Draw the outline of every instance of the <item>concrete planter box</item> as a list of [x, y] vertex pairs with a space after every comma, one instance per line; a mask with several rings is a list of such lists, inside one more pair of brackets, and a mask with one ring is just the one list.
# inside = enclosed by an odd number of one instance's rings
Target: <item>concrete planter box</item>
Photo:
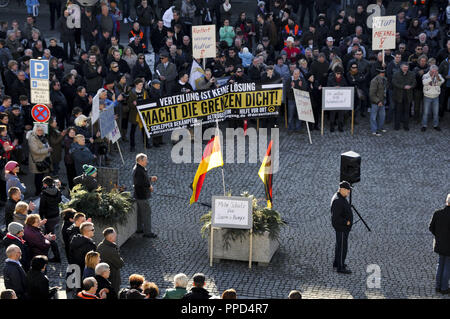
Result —
[[109, 227], [113, 227], [116, 231], [118, 235], [117, 238], [117, 244], [119, 247], [123, 245], [137, 230], [137, 206], [135, 202], [132, 207], [132, 211], [127, 213], [128, 217], [126, 222], [123, 224], [118, 224], [106, 223], [102, 221], [97, 221], [93, 219], [95, 229], [95, 233], [94, 240], [96, 244], [100, 243], [104, 238], [102, 233], [105, 228]]
[[[245, 261], [249, 261], [249, 236], [245, 237], [242, 242], [238, 239], [234, 241], [230, 241], [230, 245], [227, 250], [224, 246], [223, 236], [225, 229], [218, 228], [220, 229], [214, 229], [213, 240], [213, 257], [216, 262], [222, 259]], [[253, 235], [252, 262], [258, 262], [258, 265], [264, 266], [268, 265], [272, 257], [280, 246], [278, 240], [273, 240], [269, 238], [269, 233], [265, 231], [264, 235], [258, 235], [260, 236]], [[210, 249], [210, 236], [208, 236], [208, 254]]]

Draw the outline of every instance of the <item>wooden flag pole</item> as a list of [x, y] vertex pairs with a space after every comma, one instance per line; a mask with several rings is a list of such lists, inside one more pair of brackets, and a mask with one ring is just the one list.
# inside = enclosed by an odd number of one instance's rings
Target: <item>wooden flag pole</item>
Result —
[[287, 130], [288, 126], [287, 111], [287, 103], [285, 103], [285, 127]]
[[306, 124], [309, 137], [310, 144], [312, 144], [311, 136], [309, 126], [309, 122], [305, 122]]
[[123, 165], [124, 165], [124, 161], [123, 157], [119, 143], [119, 141], [116, 141], [116, 142], [119, 152]]
[[212, 267], [213, 263], [213, 228], [211, 224], [210, 229], [211, 227], [210, 240], [210, 267]]
[[251, 270], [252, 266], [252, 254], [253, 242], [252, 238], [253, 240], [253, 232], [252, 228], [250, 228], [249, 241], [249, 267]]
[[322, 108], [322, 112], [321, 125], [321, 134], [323, 137], [324, 127], [324, 111]]

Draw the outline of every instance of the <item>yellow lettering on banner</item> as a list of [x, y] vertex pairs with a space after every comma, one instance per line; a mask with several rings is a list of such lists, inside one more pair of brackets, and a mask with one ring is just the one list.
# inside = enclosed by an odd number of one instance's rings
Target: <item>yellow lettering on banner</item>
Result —
[[201, 101], [194, 101], [178, 104], [160, 107], [151, 108], [144, 111], [140, 111], [145, 123], [150, 130], [151, 126], [205, 116], [223, 112], [228, 109], [262, 108], [272, 106], [281, 106], [282, 94], [282, 89], [267, 90], [252, 92], [231, 92], [209, 99]]

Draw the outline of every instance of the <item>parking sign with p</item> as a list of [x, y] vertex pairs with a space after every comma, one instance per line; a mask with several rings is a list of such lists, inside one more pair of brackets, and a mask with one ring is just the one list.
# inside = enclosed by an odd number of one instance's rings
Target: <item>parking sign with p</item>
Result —
[[49, 61], [45, 60], [31, 59], [30, 62], [30, 78], [33, 79], [43, 79], [48, 80], [49, 78]]
[[46, 104], [50, 103], [49, 76], [49, 60], [30, 59], [30, 84], [31, 102], [34, 103]]

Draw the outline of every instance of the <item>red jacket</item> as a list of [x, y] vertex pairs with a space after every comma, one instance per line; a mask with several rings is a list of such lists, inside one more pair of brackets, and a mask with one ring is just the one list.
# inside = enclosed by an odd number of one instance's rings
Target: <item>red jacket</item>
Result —
[[287, 53], [287, 59], [290, 59], [291, 62], [294, 63], [297, 61], [301, 53], [300, 49], [296, 47], [292, 47], [290, 48], [286, 46], [283, 50], [284, 51]]

